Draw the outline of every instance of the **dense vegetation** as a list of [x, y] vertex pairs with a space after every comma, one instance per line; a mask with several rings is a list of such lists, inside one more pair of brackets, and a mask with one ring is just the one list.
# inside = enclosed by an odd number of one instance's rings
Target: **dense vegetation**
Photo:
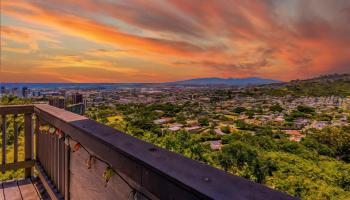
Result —
[[[225, 130], [230, 133], [222, 136], [215, 134], [212, 125], [198, 133], [190, 133], [183, 130], [172, 132], [161, 130], [159, 126], [151, 122], [161, 116], [174, 117], [174, 122], [185, 122], [182, 116], [184, 112], [202, 113], [195, 106], [187, 104], [182, 105], [164, 104], [153, 104], [149, 105], [132, 104], [128, 105], [117, 105], [113, 108], [104, 106], [90, 109], [88, 115], [93, 118], [141, 139], [194, 159], [265, 185], [288, 193], [294, 196], [304, 199], [345, 199], [350, 197], [350, 126], [326, 128], [322, 130], [310, 129], [306, 131], [307, 136], [300, 142], [289, 141], [282, 131], [274, 132], [270, 126], [254, 126], [246, 124], [242, 121], [236, 119], [235, 123], [240, 129], [232, 132]], [[294, 111], [300, 114], [314, 116], [315, 112], [311, 107], [300, 106]], [[222, 139], [223, 146], [221, 150], [215, 151], [210, 149], [209, 141]], [[239, 113], [243, 112], [244, 108], [235, 108], [235, 112]], [[280, 110], [279, 106], [275, 105], [271, 109]], [[161, 109], [164, 113], [156, 112]], [[222, 129], [229, 129], [227, 126]], [[116, 115], [120, 117], [110, 117]]]

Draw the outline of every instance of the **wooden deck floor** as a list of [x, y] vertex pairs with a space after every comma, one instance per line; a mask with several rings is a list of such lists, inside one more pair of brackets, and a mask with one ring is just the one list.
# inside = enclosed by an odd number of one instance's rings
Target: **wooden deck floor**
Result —
[[0, 182], [0, 200], [48, 200], [50, 199], [46, 193], [43, 187], [38, 179], [34, 178], [35, 179], [27, 179], [8, 181], [4, 182]]

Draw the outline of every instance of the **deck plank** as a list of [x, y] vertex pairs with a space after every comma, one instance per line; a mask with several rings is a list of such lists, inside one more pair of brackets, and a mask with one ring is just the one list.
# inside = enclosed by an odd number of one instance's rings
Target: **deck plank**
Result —
[[37, 192], [31, 180], [29, 179], [18, 180], [18, 185], [23, 198], [23, 200], [40, 200], [40, 197], [39, 197]]
[[2, 183], [0, 181], [0, 200], [4, 200], [5, 199], [4, 194]]
[[17, 184], [17, 181], [10, 181], [8, 182], [4, 182], [3, 184], [4, 192], [4, 196], [6, 200], [22, 200], [21, 194], [19, 188]]

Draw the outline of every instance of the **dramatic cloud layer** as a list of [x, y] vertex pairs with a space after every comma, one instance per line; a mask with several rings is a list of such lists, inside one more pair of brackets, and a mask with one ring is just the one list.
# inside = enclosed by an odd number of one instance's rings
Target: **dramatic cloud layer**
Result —
[[257, 76], [282, 80], [310, 77], [328, 73], [350, 73], [350, 0], [253, 0], [249, 1], [243, 0], [167, 0], [154, 0], [150, 1], [140, 0], [129, 1], [125, 0], [48, 0], [44, 1], [34, 0], [3, 0], [1, 8], [1, 58], [0, 81], [13, 82], [159, 82], [200, 77], [238, 77]]

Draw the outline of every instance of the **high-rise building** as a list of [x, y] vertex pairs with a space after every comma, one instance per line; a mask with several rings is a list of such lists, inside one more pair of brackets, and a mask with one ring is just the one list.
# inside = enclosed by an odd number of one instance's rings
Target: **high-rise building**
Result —
[[49, 98], [49, 105], [59, 108], [64, 109], [65, 107], [65, 101], [64, 97], [60, 96], [53, 96]]
[[28, 98], [29, 94], [30, 89], [29, 91], [28, 87], [23, 87], [22, 90], [22, 97], [24, 98]]
[[35, 97], [37, 97], [41, 96], [41, 91], [32, 91], [32, 95]]
[[15, 87], [11, 89], [11, 95], [14, 96], [18, 96], [16, 97], [20, 96], [19, 93], [19, 91], [17, 87]]
[[72, 104], [78, 104], [83, 103], [83, 95], [79, 93], [75, 93], [73, 94], [72, 95]]
[[1, 86], [0, 93], [3, 95], [7, 94], [6, 93], [6, 88], [3, 86]]

